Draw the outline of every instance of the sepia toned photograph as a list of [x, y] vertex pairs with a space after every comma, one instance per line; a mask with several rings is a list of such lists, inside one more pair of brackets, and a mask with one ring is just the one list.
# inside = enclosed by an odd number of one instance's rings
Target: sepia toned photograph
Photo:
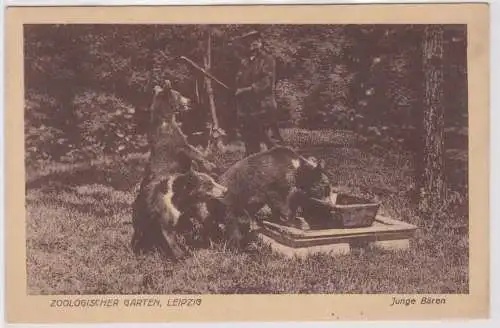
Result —
[[[23, 172], [24, 181], [11, 190], [25, 207], [8, 218], [7, 230], [16, 229], [7, 240], [17, 245], [16, 266], [11, 266], [10, 280], [19, 273], [16, 290], [24, 298], [48, 296], [43, 303], [52, 316], [65, 311], [69, 321], [83, 320], [84, 311], [108, 311], [120, 322], [120, 309], [142, 308], [141, 313], [180, 310], [176, 317], [210, 317], [271, 319], [290, 311], [306, 319], [391, 318], [363, 301], [370, 295], [380, 295], [380, 308], [439, 316], [443, 308], [467, 308], [466, 296], [476, 299], [478, 310], [464, 310], [463, 315], [484, 315], [488, 303], [482, 287], [487, 286], [487, 185], [487, 116], [476, 117], [485, 112], [484, 93], [472, 103], [472, 88], [489, 90], [483, 71], [471, 70], [473, 63], [488, 61], [485, 45], [478, 42], [477, 14], [474, 24], [459, 19], [437, 22], [374, 20], [286, 23], [281, 20], [233, 24], [226, 20], [195, 23], [194, 18], [144, 22], [145, 8], [135, 19], [99, 21], [100, 13], [91, 19], [23, 21], [10, 40], [20, 51], [15, 63], [23, 69], [11, 85], [22, 93], [12, 109], [21, 118], [9, 128], [19, 136], [12, 172]], [[257, 315], [258, 307], [248, 313], [215, 314], [216, 297], [267, 295], [269, 313]], [[354, 296], [349, 309], [340, 307], [344, 296]], [[310, 301], [291, 298], [301, 295], [316, 296]], [[241, 297], [237, 304], [261, 302]], [[318, 297], [337, 296], [334, 303]], [[279, 303], [271, 297], [288, 295]], [[298, 14], [300, 5], [287, 9]]]
[[28, 293], [32, 294], [295, 293], [468, 293], [468, 178], [467, 25], [93, 25], [24, 25], [26, 209]]

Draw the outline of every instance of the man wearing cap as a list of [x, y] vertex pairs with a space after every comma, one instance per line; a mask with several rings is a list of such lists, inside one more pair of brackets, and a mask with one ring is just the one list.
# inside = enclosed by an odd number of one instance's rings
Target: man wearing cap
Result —
[[[269, 149], [276, 144], [269, 137], [266, 132], [276, 120], [277, 112], [277, 106], [275, 98], [275, 61], [273, 57], [262, 50], [262, 40], [259, 32], [253, 31], [239, 38], [239, 41], [244, 44], [246, 51], [237, 72], [235, 84], [237, 89], [235, 93], [237, 105], [237, 109], [242, 138], [246, 149], [246, 156], [260, 151], [260, 145], [263, 141]], [[281, 136], [278, 134], [277, 138], [281, 141]]]

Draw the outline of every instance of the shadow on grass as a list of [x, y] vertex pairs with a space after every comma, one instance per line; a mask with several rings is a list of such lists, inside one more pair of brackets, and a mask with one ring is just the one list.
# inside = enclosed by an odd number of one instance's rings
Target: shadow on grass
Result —
[[50, 173], [32, 178], [27, 181], [26, 186], [27, 190], [33, 189], [54, 190], [64, 191], [72, 189], [73, 187], [92, 184], [102, 184], [113, 188], [120, 191], [128, 191], [132, 190], [142, 177], [145, 164], [145, 160], [141, 158], [136, 158], [132, 159], [112, 161], [111, 163], [91, 165], [74, 169], [65, 170], [56, 168]]
[[130, 202], [117, 202], [115, 201], [111, 202], [106, 200], [82, 202], [73, 202], [66, 199], [58, 199], [55, 197], [51, 197], [50, 202], [50, 206], [57, 208], [63, 208], [72, 213], [76, 217], [86, 216], [91, 216], [97, 219], [102, 219], [110, 216], [115, 215], [119, 212], [129, 212], [130, 206]]

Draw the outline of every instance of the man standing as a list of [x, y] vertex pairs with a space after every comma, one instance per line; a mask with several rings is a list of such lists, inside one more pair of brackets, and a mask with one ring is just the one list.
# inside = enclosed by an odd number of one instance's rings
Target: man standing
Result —
[[238, 71], [236, 75], [236, 103], [241, 134], [246, 150], [246, 156], [260, 151], [260, 145], [263, 141], [269, 149], [276, 144], [267, 134], [268, 128], [273, 128], [273, 134], [278, 133], [277, 137], [280, 142], [282, 140], [276, 125], [277, 119], [277, 106], [275, 98], [275, 61], [272, 56], [263, 51], [261, 37], [259, 32], [253, 31], [238, 38], [244, 45], [247, 52], [242, 60]]

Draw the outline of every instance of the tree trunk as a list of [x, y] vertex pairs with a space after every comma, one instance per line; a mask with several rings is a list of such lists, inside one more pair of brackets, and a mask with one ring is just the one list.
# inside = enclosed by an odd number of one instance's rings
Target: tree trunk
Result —
[[434, 220], [437, 216], [439, 208], [443, 203], [445, 196], [444, 165], [444, 114], [443, 71], [443, 27], [438, 25], [429, 25], [425, 27], [423, 46], [423, 65], [425, 81], [424, 90], [424, 104], [423, 131], [424, 135], [423, 164], [423, 173], [420, 180], [422, 184], [420, 189], [421, 191], [420, 210], [430, 219]]

